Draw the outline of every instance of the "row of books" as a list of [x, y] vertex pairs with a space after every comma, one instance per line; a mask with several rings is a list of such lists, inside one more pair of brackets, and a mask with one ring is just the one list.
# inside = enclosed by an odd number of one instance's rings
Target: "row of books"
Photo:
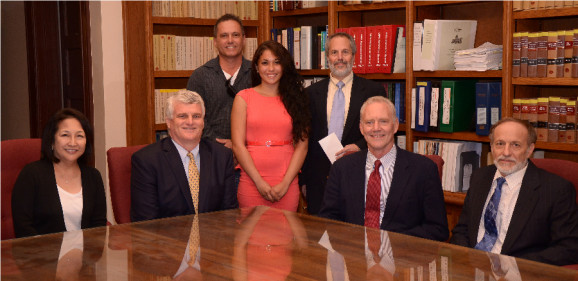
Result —
[[341, 1], [341, 4], [344, 5], [350, 5], [365, 4], [378, 3], [391, 2], [395, 2], [400, 0], [389, 0], [391, 1], [383, 0], [348, 0], [346, 1]]
[[574, 0], [540, 0], [538, 1], [513, 1], [513, 10], [516, 11], [528, 10], [545, 9], [561, 8], [574, 7], [578, 7], [578, 1]]
[[406, 114], [405, 107], [405, 82], [386, 82], [382, 84], [386, 93], [386, 97], [394, 104], [396, 112], [396, 116], [398, 119], [399, 123], [405, 123], [405, 112]]
[[325, 43], [328, 32], [328, 25], [324, 26], [311, 26], [291, 27], [283, 29], [271, 29], [271, 40], [274, 40], [282, 44], [293, 56], [296, 69], [327, 69], [325, 49]]
[[165, 122], [166, 102], [169, 97], [177, 94], [177, 92], [183, 89], [155, 89], [154, 94], [155, 100], [154, 98], [155, 104], [155, 124], [164, 124]]
[[371, 73], [405, 73], [405, 46], [406, 42], [405, 29], [405, 25], [380, 25], [377, 26], [337, 28], [335, 32], [342, 32], [350, 34], [354, 39], [357, 50], [353, 67], [353, 71], [358, 74]]
[[459, 50], [470, 49], [474, 48], [474, 44], [476, 36], [477, 21], [473, 20], [432, 20], [426, 19], [422, 22], [414, 22], [413, 61], [413, 70], [433, 71], [440, 70], [455, 70], [454, 61], [454, 53]]
[[570, 99], [550, 96], [552, 97], [544, 97], [529, 99], [513, 99], [513, 117], [529, 121], [536, 129], [538, 137], [538, 141], [548, 142], [571, 143], [576, 143], [577, 130], [576, 99]]
[[517, 32], [513, 34], [512, 69], [512, 77], [578, 77], [578, 29], [573, 30], [559, 31], [529, 32]]
[[476, 142], [452, 141], [444, 140], [435, 139], [431, 140], [419, 140], [416, 152], [423, 155], [439, 155], [444, 161], [442, 173], [442, 186], [443, 190], [451, 192], [466, 192], [469, 188], [470, 178], [473, 171], [480, 167], [480, 157], [483, 144]]
[[302, 9], [320, 7], [328, 6], [328, 1], [316, 1], [312, 0], [308, 1], [299, 1], [279, 0], [270, 1], [270, 11], [285, 11], [298, 9]]
[[[183, 36], [179, 36], [167, 34], [155, 34], [153, 37], [153, 62], [155, 71], [164, 70], [192, 70], [197, 68], [216, 56], [217, 52], [214, 46], [212, 37]], [[245, 38], [244, 57], [251, 61], [258, 44], [256, 38]]]
[[152, 1], [152, 15], [160, 17], [185, 17], [207, 19], [216, 19], [223, 15], [223, 14], [230, 13], [237, 15], [241, 20], [258, 20], [258, 1], [254, 0], [236, 1], [197, 1], [175, 0], [160, 0], [158, 1]]
[[474, 80], [429, 80], [429, 81], [416, 81], [416, 88], [412, 88], [411, 105], [412, 115], [411, 128], [417, 131], [426, 132], [445, 132], [449, 133], [463, 131], [475, 131], [479, 135], [488, 135], [490, 127], [501, 118], [501, 82], [478, 82]]

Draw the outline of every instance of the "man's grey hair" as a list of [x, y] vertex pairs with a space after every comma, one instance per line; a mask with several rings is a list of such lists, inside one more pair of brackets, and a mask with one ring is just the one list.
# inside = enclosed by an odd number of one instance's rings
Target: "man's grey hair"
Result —
[[[366, 107], [371, 104], [376, 103], [385, 103], [389, 108], [392, 115], [392, 120], [397, 120], [397, 116], [395, 108], [395, 105], [388, 99], [382, 96], [374, 96], [369, 98], [363, 103], [363, 104], [360, 111], [360, 117], [362, 117]], [[359, 122], [362, 122], [361, 118]]]
[[337, 32], [339, 33], [335, 33], [329, 36], [326, 41], [325, 48], [326, 52], [329, 53], [330, 47], [330, 43], [333, 38], [338, 37], [343, 37], [349, 40], [351, 51], [353, 56], [355, 56], [357, 51], [355, 42], [352, 36], [349, 34], [342, 32]]
[[179, 90], [177, 94], [169, 97], [167, 100], [165, 116], [168, 119], [173, 119], [174, 107], [175, 102], [186, 104], [197, 104], [201, 105], [203, 118], [204, 118], [205, 114], [205, 108], [204, 101], [198, 93], [184, 89], [183, 90]]

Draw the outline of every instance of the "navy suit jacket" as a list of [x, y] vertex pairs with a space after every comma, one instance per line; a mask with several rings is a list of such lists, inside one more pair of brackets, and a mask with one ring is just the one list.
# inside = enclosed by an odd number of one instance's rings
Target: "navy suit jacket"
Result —
[[[327, 101], [330, 78], [326, 78], [319, 82], [312, 85], [306, 89], [310, 99], [311, 123], [311, 128], [309, 140], [308, 151], [299, 179], [300, 185], [307, 184], [307, 190], [308, 210], [310, 214], [317, 214], [320, 208], [327, 179], [331, 167], [331, 163], [327, 157], [319, 144], [319, 140], [325, 138], [328, 134]], [[385, 91], [383, 86], [373, 81], [362, 78], [355, 75], [354, 74], [348, 113], [344, 128], [341, 142], [343, 146], [350, 144], [355, 144], [361, 149], [368, 147], [359, 129], [360, 117], [360, 109], [364, 102], [370, 97], [379, 95], [385, 97]]]
[[[523, 179], [520, 191], [502, 249], [501, 254], [523, 258], [556, 265], [573, 264], [578, 263], [578, 211], [575, 200], [576, 196], [575, 190], [572, 184], [560, 177], [538, 168], [530, 160]], [[494, 165], [478, 169], [472, 174], [471, 182], [458, 223], [452, 231], [453, 233], [451, 243], [473, 248], [477, 242], [478, 231], [483, 209], [497, 168]]]
[[[397, 148], [397, 155], [391, 184], [380, 229], [435, 240], [444, 241], [448, 239], [449, 233], [443, 192], [436, 164], [426, 157]], [[359, 225], [364, 225], [365, 201], [365, 169], [368, 150], [366, 149], [344, 157], [336, 161], [331, 169], [326, 188], [323, 202], [319, 216], [342, 221]]]
[[[138, 221], [192, 214], [195, 213], [186, 173], [176, 147], [169, 136], [159, 142], [149, 145], [133, 154], [132, 159], [131, 186], [131, 218], [133, 222]], [[200, 163], [199, 206], [199, 213], [229, 209], [238, 207], [237, 192], [234, 182], [234, 168], [232, 151], [222, 145], [207, 139], [202, 139], [199, 144]]]

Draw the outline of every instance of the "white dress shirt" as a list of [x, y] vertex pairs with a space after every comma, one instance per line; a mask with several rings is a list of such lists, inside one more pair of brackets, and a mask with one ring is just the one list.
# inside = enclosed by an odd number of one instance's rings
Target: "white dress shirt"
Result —
[[[188, 170], [190, 159], [187, 155], [189, 151], [188, 151], [177, 143], [172, 139], [171, 140], [177, 149], [178, 152], [181, 160], [183, 164], [184, 170], [188, 180], [188, 176], [189, 176]], [[199, 145], [198, 145], [190, 152], [192, 153], [195, 160], [195, 163], [199, 172], [199, 176], [201, 171], [200, 167], [201, 163], [200, 162]]]

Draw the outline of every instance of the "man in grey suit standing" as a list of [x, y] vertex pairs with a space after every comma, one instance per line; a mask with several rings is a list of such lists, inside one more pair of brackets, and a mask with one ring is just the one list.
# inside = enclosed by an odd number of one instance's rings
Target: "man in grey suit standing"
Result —
[[352, 37], [345, 33], [336, 33], [328, 37], [326, 47], [329, 67], [331, 71], [330, 77], [312, 85], [306, 89], [310, 99], [310, 107], [312, 119], [308, 153], [299, 180], [300, 184], [305, 192], [307, 200], [309, 214], [315, 214], [319, 212], [331, 164], [320, 145], [319, 141], [332, 133], [336, 134], [344, 147], [338, 154], [337, 158], [349, 153], [355, 152], [368, 147], [359, 129], [359, 113], [363, 102], [372, 96], [380, 95], [385, 97], [385, 91], [383, 86], [375, 82], [359, 77], [352, 72], [356, 51], [356, 46]]
[[230, 14], [225, 14], [218, 19], [214, 27], [214, 45], [218, 52], [218, 56], [195, 70], [189, 79], [187, 89], [198, 93], [203, 99], [206, 107], [204, 137], [218, 142], [229, 148], [232, 148], [230, 118], [234, 98], [236, 93], [251, 86], [251, 62], [243, 58], [243, 49], [245, 45], [245, 32], [242, 22], [237, 16]]
[[489, 137], [494, 164], [477, 170], [472, 174], [471, 182], [458, 223], [454, 228], [451, 243], [499, 254], [507, 255], [557, 265], [578, 264], [578, 210], [575, 199], [577, 195], [571, 182], [537, 167], [528, 158], [532, 155], [537, 137], [535, 129], [528, 121], [511, 118], [504, 118], [491, 127]]

